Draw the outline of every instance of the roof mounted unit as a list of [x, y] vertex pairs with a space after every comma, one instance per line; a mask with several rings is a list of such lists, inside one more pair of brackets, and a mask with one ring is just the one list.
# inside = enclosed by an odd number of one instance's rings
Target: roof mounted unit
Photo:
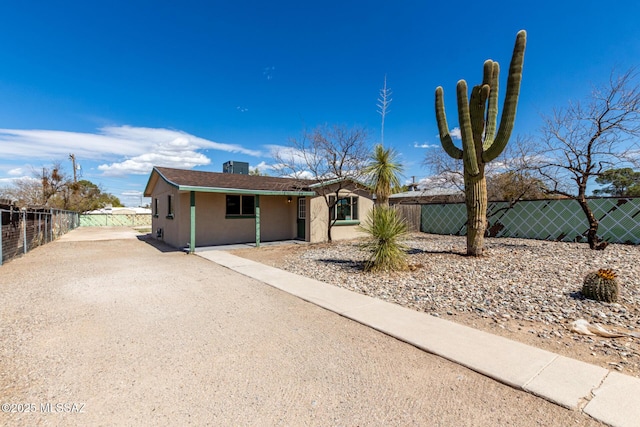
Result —
[[228, 161], [223, 164], [223, 172], [226, 173], [244, 174], [247, 175], [249, 174], [249, 163], [245, 162], [232, 161]]

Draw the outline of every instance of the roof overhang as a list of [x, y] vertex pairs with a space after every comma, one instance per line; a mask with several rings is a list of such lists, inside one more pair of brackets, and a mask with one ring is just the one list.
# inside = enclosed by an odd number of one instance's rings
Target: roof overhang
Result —
[[257, 195], [276, 196], [295, 196], [299, 197], [306, 196], [315, 196], [318, 194], [314, 191], [290, 190], [267, 190], [247, 189], [212, 187], [180, 185], [168, 179], [159, 171], [154, 167], [148, 181], [144, 191], [144, 197], [151, 197], [152, 190], [155, 186], [159, 178], [163, 179], [169, 185], [176, 188], [181, 192], [191, 192], [214, 193], [237, 194]]
[[366, 189], [370, 187], [365, 183], [349, 177], [340, 177], [336, 178], [330, 180], [318, 182], [310, 185], [309, 188], [319, 188], [343, 182], [349, 182], [353, 183], [358, 186], [360, 186]]
[[305, 191], [285, 190], [281, 191], [267, 190], [243, 189], [229, 188], [203, 187], [195, 186], [177, 186], [178, 190], [186, 192], [189, 191], [212, 193], [240, 194], [263, 195], [303, 196], [316, 196], [316, 191]]

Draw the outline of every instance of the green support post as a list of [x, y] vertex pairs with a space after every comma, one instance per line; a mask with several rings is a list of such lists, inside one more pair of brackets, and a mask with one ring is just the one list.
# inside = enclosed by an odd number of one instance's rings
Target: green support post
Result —
[[28, 250], [27, 243], [27, 231], [26, 222], [27, 220], [26, 211], [22, 211], [23, 225], [23, 253], [26, 254]]
[[189, 253], [192, 254], [195, 252], [196, 222], [196, 214], [195, 195], [195, 191], [190, 191], [190, 232]]
[[3, 249], [2, 236], [3, 232], [2, 227], [2, 210], [0, 210], [0, 266], [2, 266], [3, 262]]
[[260, 200], [259, 195], [255, 195], [255, 220], [256, 242], [256, 247], [260, 247]]

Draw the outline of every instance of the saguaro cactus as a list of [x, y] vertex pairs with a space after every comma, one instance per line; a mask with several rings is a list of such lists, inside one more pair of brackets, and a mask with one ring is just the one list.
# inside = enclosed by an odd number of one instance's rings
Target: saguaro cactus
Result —
[[437, 88], [435, 93], [436, 115], [441, 143], [446, 153], [453, 158], [463, 160], [465, 195], [467, 214], [467, 255], [481, 256], [483, 252], [484, 235], [486, 227], [487, 193], [484, 169], [485, 164], [493, 160], [501, 154], [509, 140], [514, 124], [521, 81], [526, 41], [526, 31], [521, 30], [517, 35], [509, 70], [506, 95], [499, 128], [497, 128], [498, 102], [498, 86], [499, 66], [497, 62], [490, 60], [484, 62], [483, 83], [472, 88], [470, 100], [468, 98], [467, 82], [461, 79], [457, 84], [457, 98], [459, 122], [462, 141], [462, 149], [455, 146], [450, 135], [445, 112], [442, 87]]

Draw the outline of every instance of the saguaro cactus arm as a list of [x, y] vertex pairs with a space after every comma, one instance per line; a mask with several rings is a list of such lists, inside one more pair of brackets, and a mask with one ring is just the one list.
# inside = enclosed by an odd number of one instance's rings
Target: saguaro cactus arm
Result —
[[486, 102], [489, 95], [490, 89], [489, 85], [484, 84], [482, 85], [478, 85], [473, 88], [470, 99], [470, 113], [474, 144], [478, 157], [480, 157], [482, 153], [481, 152], [483, 148], [483, 135], [485, 131], [485, 118], [484, 118]]
[[455, 159], [462, 159], [463, 155], [462, 150], [455, 146], [452, 141], [447, 122], [443, 98], [443, 88], [439, 86], [436, 89], [435, 98], [436, 116], [440, 138], [443, 148], [448, 155]]
[[499, 127], [494, 141], [486, 149], [483, 154], [483, 160], [485, 163], [493, 160], [501, 154], [509, 140], [515, 120], [516, 111], [520, 89], [526, 43], [526, 31], [521, 30], [517, 35], [513, 53], [510, 65], [507, 83], [507, 91], [505, 97], [504, 106]]
[[472, 176], [476, 176], [480, 173], [478, 165], [478, 154], [476, 151], [473, 139], [473, 129], [468, 98], [467, 97], [467, 85], [464, 80], [460, 80], [457, 84], [457, 97], [459, 121], [463, 148], [463, 157], [466, 173]]
[[496, 61], [488, 60], [484, 62], [483, 85], [489, 85], [490, 89], [486, 123], [485, 136], [483, 147], [486, 150], [493, 142], [495, 135], [498, 111], [499, 75], [499, 65]]

